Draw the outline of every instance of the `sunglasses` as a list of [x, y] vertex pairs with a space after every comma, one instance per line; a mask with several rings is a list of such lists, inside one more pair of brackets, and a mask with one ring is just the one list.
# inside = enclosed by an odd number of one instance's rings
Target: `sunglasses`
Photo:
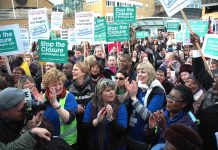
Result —
[[119, 77], [115, 77], [116, 80], [120, 79], [118, 80], [124, 80], [126, 78]]

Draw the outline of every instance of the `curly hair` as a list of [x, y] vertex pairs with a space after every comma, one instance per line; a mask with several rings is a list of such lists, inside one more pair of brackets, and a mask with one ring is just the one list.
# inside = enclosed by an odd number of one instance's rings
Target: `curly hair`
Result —
[[57, 82], [55, 81], [60, 81], [60, 80], [64, 82], [66, 81], [66, 77], [64, 73], [57, 69], [53, 68], [49, 70], [48, 70], [45, 74], [43, 78], [42, 84], [43, 83], [45, 87], [48, 87], [50, 83]]

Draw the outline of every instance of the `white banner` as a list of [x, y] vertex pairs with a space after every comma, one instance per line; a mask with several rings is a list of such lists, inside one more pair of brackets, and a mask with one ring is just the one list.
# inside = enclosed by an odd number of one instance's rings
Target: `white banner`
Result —
[[62, 29], [63, 17], [63, 12], [52, 12], [51, 17], [51, 30], [61, 30]]
[[39, 8], [41, 9], [37, 9], [29, 10], [28, 13], [28, 21], [30, 37], [32, 40], [33, 41], [37, 41], [39, 39], [49, 39], [49, 35], [50, 35], [48, 23], [47, 10], [46, 8]]
[[75, 28], [71, 28], [69, 29], [68, 30], [68, 43], [72, 45], [78, 45], [81, 43], [76, 41], [75, 32]]
[[20, 54], [24, 53], [24, 49], [23, 44], [21, 38], [20, 29], [18, 24], [12, 24], [14, 25], [10, 25], [0, 26], [0, 56], [4, 56], [11, 55]]
[[61, 39], [63, 40], [67, 40], [68, 42], [68, 29], [62, 29], [61, 32]]
[[26, 51], [30, 51], [30, 47], [31, 49], [30, 45], [29, 32], [27, 28], [22, 28], [20, 29], [21, 37], [21, 38], [23, 42], [24, 50]]
[[168, 16], [170, 17], [172, 16], [187, 6], [194, 2], [194, 0], [160, 0], [160, 1], [162, 4]]
[[75, 14], [75, 25], [76, 37], [76, 41], [80, 42], [84, 41], [88, 41], [90, 42], [94, 41], [94, 13], [92, 12], [79, 12]]

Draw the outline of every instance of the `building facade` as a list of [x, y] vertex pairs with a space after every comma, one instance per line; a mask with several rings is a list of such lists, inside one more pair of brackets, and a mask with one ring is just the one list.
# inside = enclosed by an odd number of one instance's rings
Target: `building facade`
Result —
[[113, 22], [113, 7], [116, 6], [136, 6], [136, 16], [137, 20], [139, 18], [149, 17], [153, 15], [155, 11], [154, 5], [154, 1], [152, 0], [86, 0], [83, 5], [83, 6], [84, 11], [94, 11], [96, 16], [105, 16], [107, 22]]

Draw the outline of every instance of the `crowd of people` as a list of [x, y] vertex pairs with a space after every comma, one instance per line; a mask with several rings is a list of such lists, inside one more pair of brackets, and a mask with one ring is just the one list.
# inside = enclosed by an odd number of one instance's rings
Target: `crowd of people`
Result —
[[[199, 41], [199, 37], [195, 33], [191, 34], [191, 45], [182, 45], [182, 43], [176, 42], [171, 33], [159, 32], [158, 37], [154, 39], [150, 37], [145, 38], [140, 42], [133, 38], [130, 43], [123, 42], [120, 50], [116, 44], [109, 50], [106, 45], [91, 45], [87, 42], [76, 46], [68, 51], [68, 64], [59, 64], [52, 62], [39, 62], [37, 43], [35, 43], [31, 51], [22, 55], [10, 56], [8, 63], [4, 57], [0, 55], [0, 149], [8, 150], [25, 149], [47, 150], [64, 149], [83, 150], [87, 149], [92, 150], [186, 150], [218, 150], [215, 134], [218, 130], [218, 124], [217, 120], [218, 114], [218, 60], [209, 60], [209, 71], [196, 45]], [[27, 75], [21, 65], [25, 60], [28, 64], [31, 75]], [[24, 89], [30, 89], [32, 101], [26, 101]], [[7, 62], [10, 66], [12, 73], [8, 70]]]

